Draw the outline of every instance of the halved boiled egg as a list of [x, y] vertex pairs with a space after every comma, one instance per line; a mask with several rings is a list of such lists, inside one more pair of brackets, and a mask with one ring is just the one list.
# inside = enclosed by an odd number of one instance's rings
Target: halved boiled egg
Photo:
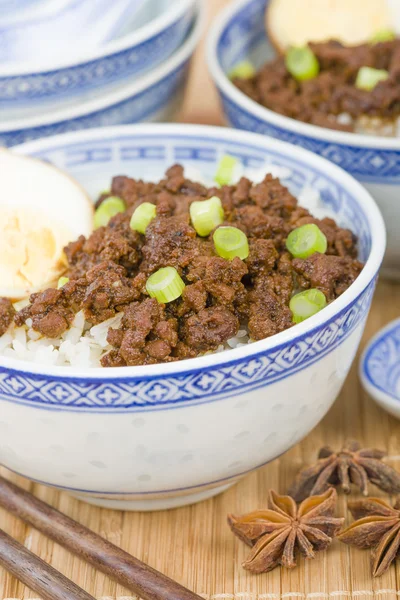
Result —
[[379, 32], [387, 30], [399, 31], [400, 4], [398, 0], [271, 0], [266, 11], [266, 26], [270, 39], [279, 52], [283, 53], [291, 46], [302, 46], [310, 42], [322, 42], [334, 39], [340, 41], [346, 45], [356, 45], [367, 42]]
[[0, 154], [0, 297], [8, 297], [15, 299], [27, 297], [30, 293], [48, 287], [53, 284], [66, 269], [66, 261], [63, 248], [82, 234], [88, 236], [93, 229], [93, 205], [85, 190], [68, 175], [48, 163], [1, 149]]

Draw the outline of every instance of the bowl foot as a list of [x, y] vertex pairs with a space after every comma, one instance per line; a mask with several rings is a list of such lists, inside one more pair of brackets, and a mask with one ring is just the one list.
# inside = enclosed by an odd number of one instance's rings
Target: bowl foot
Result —
[[234, 482], [203, 491], [187, 495], [173, 496], [167, 496], [154, 498], [126, 499], [116, 499], [92, 496], [84, 494], [70, 494], [75, 498], [84, 502], [104, 508], [127, 511], [156, 511], [176, 508], [196, 503], [201, 501], [206, 500], [223, 492], [236, 483]]

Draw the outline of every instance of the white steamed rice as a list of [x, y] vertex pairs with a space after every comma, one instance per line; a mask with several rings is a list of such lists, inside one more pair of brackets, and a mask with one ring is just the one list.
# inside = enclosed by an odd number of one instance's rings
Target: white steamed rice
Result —
[[[44, 365], [72, 366], [82, 368], [102, 366], [99, 360], [113, 348], [107, 343], [107, 332], [110, 327], [117, 328], [120, 324], [123, 314], [122, 312], [110, 319], [92, 327], [85, 321], [83, 311], [79, 311], [76, 315], [71, 328], [58, 339], [45, 338], [31, 328], [32, 322], [28, 319], [26, 325], [21, 327], [11, 326], [7, 333], [0, 337], [0, 355]], [[243, 326], [238, 332], [236, 336], [227, 340], [226, 344], [218, 347], [217, 352], [247, 345], [250, 341], [247, 329]]]
[[400, 117], [392, 121], [385, 120], [378, 117], [371, 117], [366, 115], [362, 116], [355, 120], [347, 113], [342, 113], [337, 118], [338, 123], [345, 125], [354, 125], [354, 132], [360, 134], [367, 135], [371, 135], [383, 137], [400, 137]]

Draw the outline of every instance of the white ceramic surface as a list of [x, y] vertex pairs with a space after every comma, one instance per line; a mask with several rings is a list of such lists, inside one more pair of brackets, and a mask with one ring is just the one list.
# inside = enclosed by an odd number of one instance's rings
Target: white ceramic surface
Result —
[[400, 279], [400, 237], [398, 233], [398, 225], [400, 218], [400, 139], [360, 135], [326, 129], [297, 121], [278, 114], [256, 103], [240, 91], [232, 84], [227, 75], [234, 65], [244, 59], [250, 59], [257, 68], [273, 56], [274, 52], [265, 32], [264, 25], [264, 12], [270, 0], [235, 0], [215, 20], [208, 38], [207, 55], [209, 69], [220, 94], [227, 122], [234, 127], [260, 133], [299, 145], [328, 159], [346, 170], [365, 186], [375, 199], [384, 217], [388, 236], [387, 250], [383, 266], [383, 273], [392, 278]]
[[41, 2], [3, 14], [0, 23], [0, 63], [4, 65], [26, 61], [50, 68], [60, 59], [70, 60], [74, 57], [79, 58], [83, 54], [94, 50], [121, 35], [127, 24], [135, 30], [135, 18], [139, 18], [149, 0], [116, 0], [95, 0], [42, 0]]
[[367, 262], [357, 281], [338, 299], [308, 321], [268, 339], [229, 351], [174, 363], [137, 367], [84, 370], [70, 367], [47, 367], [0, 357], [0, 463], [30, 478], [66, 490], [80, 498], [101, 506], [137, 510], [151, 510], [185, 505], [217, 494], [248, 473], [279, 456], [309, 433], [330, 408], [342, 386], [355, 355], [365, 323], [385, 245], [385, 230], [379, 210], [365, 189], [337, 166], [303, 149], [257, 135], [220, 128], [180, 125], [131, 126], [86, 131], [35, 141], [15, 150], [50, 161], [72, 174], [95, 198], [116, 173], [157, 180], [169, 165], [178, 162], [201, 171], [206, 178], [212, 178], [222, 154], [235, 154], [246, 167], [259, 169], [270, 163], [289, 170], [285, 183], [294, 194], [311, 185], [319, 190], [322, 204], [335, 213], [339, 223], [352, 228], [358, 234], [360, 257]]
[[396, 319], [380, 330], [372, 339], [367, 346], [361, 359], [359, 371], [362, 384], [365, 389], [371, 396], [381, 407], [394, 416], [400, 419], [400, 319]]

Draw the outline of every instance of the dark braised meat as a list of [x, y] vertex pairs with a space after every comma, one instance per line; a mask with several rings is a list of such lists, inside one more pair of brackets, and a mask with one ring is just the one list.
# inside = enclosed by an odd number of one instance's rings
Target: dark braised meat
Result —
[[211, 306], [187, 317], [183, 322], [181, 329], [182, 338], [185, 344], [197, 353], [201, 353], [211, 348], [216, 348], [227, 340], [235, 335], [239, 328], [239, 320], [232, 311], [222, 306]]
[[[143, 365], [180, 360], [215, 350], [237, 334], [241, 327], [248, 327], [252, 339], [260, 340], [293, 326], [289, 302], [294, 292], [311, 287], [319, 288], [331, 302], [354, 281], [363, 266], [357, 260], [356, 238], [350, 231], [342, 229], [331, 219], [316, 220], [278, 180], [268, 174], [262, 183], [254, 185], [244, 177], [237, 185], [208, 189], [185, 178], [182, 167], [176, 165], [167, 171], [165, 179], [155, 184], [119, 177], [114, 178], [110, 193], [120, 195], [128, 208], [111, 219], [107, 226], [98, 229], [87, 239], [81, 237], [66, 248], [69, 268], [66, 274], [70, 281], [60, 289], [49, 289], [31, 296], [29, 305], [14, 316], [16, 324], [21, 325], [30, 318], [35, 330], [50, 338], [58, 337], [69, 328], [77, 312], [83, 310], [87, 322], [92, 325], [104, 322], [122, 311], [123, 315], [119, 328], [109, 328], [107, 340], [113, 349], [101, 359], [103, 366]], [[220, 196], [224, 211], [225, 223], [237, 227], [246, 233], [249, 241], [249, 255], [247, 259], [226, 260], [216, 254], [212, 236], [199, 237], [190, 222], [189, 209], [191, 202], [214, 196]], [[327, 255], [315, 254], [304, 260], [292, 258], [285, 246], [287, 236], [295, 227], [314, 222], [325, 234], [328, 242]], [[186, 285], [179, 298], [167, 304], [160, 304], [146, 292], [146, 282], [149, 276], [162, 267], [175, 267]], [[147, 227], [145, 235], [132, 231], [129, 224], [133, 210], [143, 202], [156, 204], [156, 216]], [[13, 316], [11, 304], [3, 300], [0, 304], [0, 327], [7, 328]], [[100, 203], [108, 196], [102, 194]]]
[[127, 365], [152, 364], [171, 360], [171, 353], [179, 341], [177, 332], [178, 324], [176, 319], [166, 317], [165, 305], [159, 304], [155, 298], [147, 298], [141, 302], [133, 302], [125, 309], [120, 329], [110, 329], [108, 333], [108, 342], [117, 349], [104, 357], [102, 361], [103, 366], [118, 366], [121, 362]]
[[142, 275], [132, 279], [126, 277], [125, 268], [110, 261], [103, 261], [87, 271], [84, 277], [77, 279], [71, 279], [62, 289], [55, 289], [51, 288], [40, 293], [32, 294], [30, 298], [30, 304], [16, 314], [15, 321], [18, 326], [22, 325], [27, 319], [31, 317], [33, 329], [47, 337], [56, 338], [63, 334], [70, 326], [76, 313], [80, 310], [84, 310], [85, 317], [88, 322], [95, 325], [115, 316], [116, 312], [123, 310], [126, 305], [139, 298], [146, 279]]
[[0, 298], [0, 336], [6, 333], [14, 318], [15, 310], [11, 301], [9, 298]]
[[43, 292], [35, 293], [30, 296], [30, 304], [17, 313], [15, 317], [15, 322], [17, 326], [21, 326], [28, 318], [32, 319], [33, 327], [35, 330], [50, 338], [56, 338], [63, 334], [70, 326], [74, 318], [75, 314], [64, 290], [49, 288]]
[[77, 241], [70, 243], [65, 249], [65, 251], [70, 269], [69, 278], [79, 278], [85, 275], [90, 268], [104, 261], [111, 261], [125, 268], [130, 273], [135, 272], [141, 260], [140, 250], [142, 242], [141, 235], [129, 228], [130, 217], [129, 210], [125, 213], [116, 215], [110, 222], [107, 227], [100, 227], [86, 240], [83, 235], [79, 237]]
[[[341, 123], [335, 116], [345, 113], [356, 119], [361, 116], [379, 117], [390, 122], [400, 116], [400, 39], [387, 42], [346, 47], [336, 41], [332, 41], [310, 45], [320, 64], [320, 72], [315, 78], [302, 82], [296, 81], [287, 71], [284, 57], [280, 56], [264, 65], [255, 76], [249, 79], [235, 79], [234, 83], [238, 88], [255, 101], [276, 112], [295, 119], [323, 127], [353, 132], [354, 124]], [[363, 66], [388, 70], [389, 78], [381, 82], [371, 91], [360, 90], [354, 85], [358, 71]]]
[[339, 257], [332, 255], [325, 255], [316, 253], [306, 259], [294, 259], [292, 262], [292, 267], [298, 275], [298, 283], [301, 288], [317, 288], [323, 292], [329, 302], [342, 294], [356, 279], [362, 269], [362, 263], [347, 256], [343, 257]]
[[86, 320], [92, 324], [98, 324], [112, 317], [126, 306], [140, 297], [144, 282], [143, 278], [137, 277], [130, 280], [126, 275], [126, 270], [121, 266], [116, 264], [111, 261], [105, 261], [100, 263], [88, 271], [86, 275], [86, 288], [81, 303], [81, 308], [83, 308]]
[[[201, 286], [205, 293], [205, 301], [204, 308], [207, 304], [221, 305], [229, 309], [233, 314], [246, 316], [248, 311], [247, 304], [247, 290], [242, 281], [244, 277], [249, 271], [245, 263], [237, 257], [230, 261], [226, 260], [218, 256], [207, 256], [202, 255], [193, 260], [187, 272], [186, 277], [191, 282], [195, 282], [196, 286]], [[191, 300], [191, 293], [190, 288], [194, 286], [189, 286], [189, 292], [185, 293], [186, 307]]]
[[189, 214], [182, 216], [174, 216], [166, 217], [162, 216], [153, 220], [148, 227], [146, 234], [146, 239], [142, 249], [142, 261], [140, 267], [141, 271], [149, 274], [163, 267], [169, 266], [173, 266], [180, 272], [190, 264], [195, 258], [201, 254], [201, 239], [197, 237], [196, 232], [189, 224]]

